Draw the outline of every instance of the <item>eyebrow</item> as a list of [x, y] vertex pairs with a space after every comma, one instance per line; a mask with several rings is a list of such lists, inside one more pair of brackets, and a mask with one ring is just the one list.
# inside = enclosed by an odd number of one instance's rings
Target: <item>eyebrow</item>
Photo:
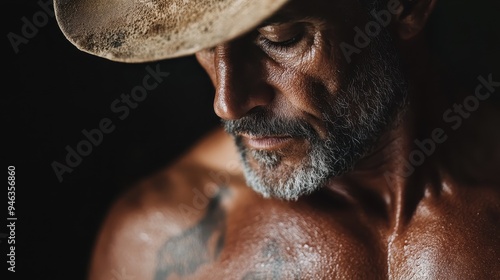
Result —
[[293, 14], [289, 12], [282, 12], [277, 14], [276, 14], [269, 18], [265, 20], [260, 24], [257, 27], [257, 29], [265, 27], [265, 26], [281, 24], [293, 22], [307, 21], [316, 22], [323, 22], [324, 20], [317, 17], [302, 15]]

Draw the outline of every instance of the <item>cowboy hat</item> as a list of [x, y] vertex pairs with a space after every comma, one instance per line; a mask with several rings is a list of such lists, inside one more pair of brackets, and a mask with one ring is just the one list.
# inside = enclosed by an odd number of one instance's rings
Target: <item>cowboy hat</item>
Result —
[[80, 50], [101, 57], [114, 61], [132, 63], [147, 62], [189, 55], [205, 48], [211, 47], [236, 37], [252, 29], [283, 6], [289, 0], [54, 0], [54, 8], [57, 22], [65, 37]]

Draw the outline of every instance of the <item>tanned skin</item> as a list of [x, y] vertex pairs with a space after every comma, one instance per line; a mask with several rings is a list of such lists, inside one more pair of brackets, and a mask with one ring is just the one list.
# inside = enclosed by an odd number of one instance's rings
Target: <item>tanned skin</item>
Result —
[[[458, 130], [448, 130], [449, 124], [443, 121], [443, 112], [472, 93], [454, 87], [441, 76], [439, 65], [427, 48], [424, 33], [427, 20], [435, 4], [435, 0], [417, 0], [405, 9], [401, 8], [389, 27], [404, 61], [412, 86], [409, 109], [401, 116], [401, 124], [387, 129], [370, 154], [357, 163], [355, 169], [340, 177], [331, 179], [324, 188], [297, 201], [266, 199], [246, 185], [233, 139], [221, 129], [216, 129], [171, 166], [131, 188], [112, 208], [99, 234], [90, 268], [90, 280], [129, 279], [469, 279], [500, 279], [500, 138], [498, 109], [488, 102], [481, 103], [480, 108], [465, 119]], [[217, 115], [228, 120], [240, 118], [257, 106], [272, 106], [273, 110], [304, 111], [313, 116], [317, 113], [302, 82], [312, 77], [319, 79], [334, 79], [346, 65], [342, 62], [335, 61], [339, 71], [333, 73], [324, 66], [335, 55], [320, 46], [337, 44], [343, 40], [351, 42], [353, 26], [363, 26], [364, 15], [359, 2], [342, 0], [307, 2], [293, 1], [286, 9], [317, 16], [310, 23], [326, 35], [334, 29], [336, 36], [325, 36], [312, 57], [293, 58], [283, 55], [273, 60], [262, 52], [249, 56], [241, 51], [254, 42], [243, 37], [197, 54], [197, 58], [212, 80], [216, 90], [214, 106]], [[447, 137], [445, 143], [437, 144], [436, 151], [409, 175], [403, 175], [410, 155], [417, 148], [413, 140], [430, 138], [435, 128], [444, 128]], [[285, 26], [277, 28], [265, 27], [255, 30], [272, 38], [288, 37]], [[278, 97], [265, 90], [270, 83], [288, 89]], [[265, 71], [253, 71], [257, 62], [265, 65]], [[345, 26], [339, 25], [343, 18], [355, 19]], [[283, 71], [284, 64], [298, 71]], [[452, 100], [445, 93], [454, 92]]]

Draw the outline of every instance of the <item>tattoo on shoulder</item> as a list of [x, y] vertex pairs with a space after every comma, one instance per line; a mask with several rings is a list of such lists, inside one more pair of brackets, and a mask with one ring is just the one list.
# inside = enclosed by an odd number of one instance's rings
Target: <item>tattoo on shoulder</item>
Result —
[[216, 260], [222, 249], [224, 243], [226, 222], [226, 214], [221, 205], [221, 199], [223, 194], [219, 192], [210, 202], [207, 207], [207, 211], [204, 217], [200, 220], [198, 224], [190, 228], [181, 234], [170, 239], [159, 249], [157, 256], [158, 261], [154, 280], [164, 280], [173, 275], [180, 276], [185, 276], [194, 273], [201, 265]]
[[286, 259], [286, 254], [280, 246], [276, 240], [272, 240], [262, 249], [260, 257], [262, 261], [257, 269], [250, 271], [243, 276], [242, 280], [256, 280], [271, 279], [275, 280], [280, 279], [300, 279], [296, 265], [290, 266], [290, 262]]

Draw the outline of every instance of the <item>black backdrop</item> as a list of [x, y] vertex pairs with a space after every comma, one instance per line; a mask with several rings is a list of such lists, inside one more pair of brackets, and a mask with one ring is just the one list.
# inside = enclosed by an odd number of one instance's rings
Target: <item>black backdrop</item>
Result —
[[[163, 167], [181, 154], [201, 136], [219, 123], [212, 109], [213, 90], [208, 79], [192, 56], [157, 63], [135, 64], [122, 64], [95, 57], [79, 51], [65, 39], [56, 24], [55, 19], [45, 12], [47, 20], [44, 24], [43, 9], [35, 0], [8, 0], [3, 2], [3, 42], [2, 133], [2, 168], [6, 179], [0, 193], [1, 216], [0, 237], [1, 273], [5, 272], [9, 279], [85, 279], [89, 259], [96, 232], [110, 204], [130, 184]], [[499, 10], [494, 1], [457, 1], [438, 5], [438, 16], [434, 20], [434, 47], [453, 70], [458, 82], [473, 86], [478, 75], [498, 71]], [[109, 118], [115, 126], [115, 131], [104, 135], [102, 142], [69, 173], [64, 173], [62, 182], [59, 181], [51, 165], [55, 161], [65, 164], [68, 145], [75, 149], [79, 142], [86, 139], [82, 131], [96, 129], [103, 118]], [[110, 107], [113, 101], [142, 83], [148, 65], [171, 74], [121, 121]], [[16, 274], [7, 272], [8, 264], [3, 260], [9, 252], [7, 245], [7, 168], [10, 164], [16, 167], [16, 196], [15, 200]], [[33, 23], [34, 14], [39, 26], [36, 31], [30, 30], [29, 37], [15, 47], [12, 43], [14, 33], [21, 37], [26, 20]]]
[[[33, 15], [43, 11], [37, 1], [15, 0], [7, 3], [3, 45], [4, 61], [4, 85], [2, 89], [2, 122], [3, 153], [4, 185], [0, 196], [2, 216], [0, 234], [7, 232], [5, 218], [7, 207], [7, 166], [12, 165], [16, 167], [16, 261], [16, 278], [9, 272], [6, 279], [84, 279], [95, 234], [111, 202], [130, 184], [164, 166], [184, 151], [198, 138], [219, 123], [212, 110], [213, 90], [208, 79], [192, 56], [158, 63], [122, 64], [91, 56], [78, 50], [66, 40], [56, 25], [55, 19], [49, 16], [47, 24], [42, 26], [43, 15], [37, 14], [40, 27], [27, 42], [19, 44], [17, 54], [9, 38], [10, 31], [22, 36], [23, 16], [32, 21]], [[60, 182], [51, 165], [55, 161], [66, 165], [67, 146], [77, 149], [78, 142], [87, 139], [82, 130], [90, 131], [99, 127], [100, 120], [109, 118], [115, 127], [114, 131], [103, 136], [102, 142], [69, 173], [64, 173]], [[121, 121], [122, 112], [114, 113], [110, 105], [123, 94], [129, 95], [135, 86], [141, 85], [147, 66], [170, 74], [153, 90], [149, 91], [146, 98]], [[3, 259], [8, 254], [6, 238], [1, 238], [1, 253], [0, 276], [7, 270], [8, 265]]]

